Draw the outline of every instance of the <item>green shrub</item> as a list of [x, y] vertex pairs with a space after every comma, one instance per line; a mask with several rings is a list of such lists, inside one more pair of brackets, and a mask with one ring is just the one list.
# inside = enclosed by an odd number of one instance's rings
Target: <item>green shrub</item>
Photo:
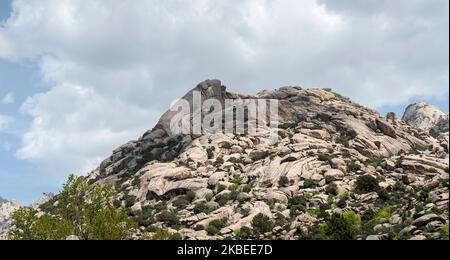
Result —
[[347, 202], [350, 197], [348, 193], [345, 193], [341, 195], [339, 199], [336, 203], [336, 206], [342, 209], [346, 207], [347, 207]]
[[319, 154], [318, 156], [318, 160], [324, 162], [328, 162], [326, 163], [331, 164], [331, 160], [333, 159], [331, 155], [327, 154]]
[[284, 187], [285, 187], [289, 186], [290, 182], [289, 178], [285, 176], [281, 176], [283, 177], [280, 177], [279, 182], [278, 181], [279, 186]]
[[232, 157], [230, 158], [229, 158], [228, 162], [234, 163], [235, 164], [244, 164], [244, 160], [243, 159], [239, 159]]
[[136, 179], [135, 177], [131, 183], [131, 185], [135, 187], [139, 186], [141, 181], [140, 178], [136, 177]]
[[289, 199], [288, 204], [288, 208], [290, 209], [291, 215], [291, 216], [295, 216], [297, 213], [297, 211], [304, 212], [306, 211], [308, 202], [305, 197], [301, 196], [296, 196], [294, 197]]
[[228, 190], [232, 191], [236, 191], [239, 187], [239, 186], [235, 184], [231, 184], [228, 188]]
[[266, 151], [257, 151], [259, 152], [255, 152], [251, 154], [251, 158], [254, 162], [262, 160], [270, 156], [270, 152]]
[[266, 200], [266, 202], [270, 209], [273, 210], [275, 209], [275, 203], [276, 203], [274, 199], [270, 198]]
[[125, 207], [130, 208], [128, 207], [132, 207], [136, 202], [136, 198], [137, 200], [136, 196], [125, 194], [124, 199], [125, 203]]
[[379, 223], [381, 219], [389, 219], [391, 216], [391, 211], [387, 208], [385, 208], [381, 210], [375, 215], [375, 219], [377, 223]]
[[441, 229], [442, 239], [445, 240], [449, 240], [449, 224], [444, 225]]
[[329, 240], [354, 240], [358, 234], [361, 226], [361, 222], [360, 217], [356, 214], [352, 210], [341, 215], [336, 214], [332, 215], [329, 221], [328, 221], [320, 227], [320, 232], [322, 236]]
[[291, 207], [289, 208], [296, 206], [301, 205], [305, 207], [306, 207], [308, 202], [306, 198], [302, 196], [297, 196], [290, 198], [288, 201], [288, 207]]
[[293, 129], [297, 127], [297, 124], [295, 123], [284, 123], [280, 125], [279, 128], [282, 129], [286, 130], [291, 129]]
[[393, 187], [393, 190], [397, 192], [404, 192], [406, 189], [406, 187], [403, 182], [399, 181], [397, 181]]
[[377, 179], [370, 175], [365, 175], [357, 178], [356, 184], [356, 188], [355, 189], [358, 194], [364, 194], [378, 191], [380, 187]]
[[231, 200], [230, 195], [231, 194], [220, 194], [215, 197], [215, 201], [222, 207], [224, 206]]
[[351, 162], [347, 164], [348, 170], [351, 172], [357, 172], [361, 170], [361, 166], [354, 161], [352, 160]]
[[167, 225], [173, 227], [179, 225], [179, 221], [178, 214], [174, 211], [162, 211], [157, 217], [158, 221], [162, 222]]
[[384, 201], [389, 201], [391, 197], [389, 192], [384, 188], [379, 187], [376, 191], [380, 199], [382, 199]]
[[232, 183], [236, 185], [241, 185], [243, 182], [243, 177], [241, 175], [237, 174], [235, 175], [234, 176], [231, 182]]
[[239, 213], [244, 217], [246, 217], [250, 215], [251, 209], [249, 208], [239, 208]]
[[172, 203], [173, 206], [177, 208], [182, 209], [186, 208], [189, 204], [190, 202], [187, 198], [186, 196], [182, 196], [178, 198]]
[[331, 207], [334, 203], [334, 196], [332, 195], [328, 195], [327, 200], [327, 205], [329, 205]]
[[196, 199], [196, 193], [192, 191], [188, 191], [186, 195], [186, 199], [191, 203]]
[[361, 214], [361, 219], [364, 223], [372, 221], [374, 218], [375, 220], [376, 215], [377, 215], [375, 211], [370, 207], [365, 211], [364, 211], [362, 215]]
[[427, 201], [429, 197], [429, 191], [428, 191], [423, 190], [419, 192], [419, 196], [418, 199], [423, 202], [427, 202]]
[[157, 212], [161, 212], [166, 210], [167, 209], [167, 205], [165, 203], [161, 202], [159, 203], [158, 203], [154, 205], [153, 206], [154, 211]]
[[169, 240], [174, 241], [179, 241], [183, 240], [183, 236], [182, 238], [181, 234], [177, 233], [173, 234], [169, 237], [168, 241]]
[[207, 149], [207, 155], [209, 160], [214, 158], [214, 152], [212, 148], [210, 147], [208, 148]]
[[338, 188], [336, 184], [335, 183], [331, 183], [328, 185], [327, 186], [325, 190], [326, 194], [333, 195], [335, 196], [338, 195]]
[[241, 228], [234, 231], [234, 234], [237, 239], [246, 240], [252, 237], [252, 231], [249, 227], [245, 227], [245, 226]]
[[203, 203], [202, 203], [195, 205], [195, 206], [193, 210], [195, 214], [204, 213], [209, 214], [211, 211], [209, 207], [205, 204]]
[[329, 184], [336, 180], [334, 176], [325, 176], [325, 180], [326, 184]]
[[239, 194], [240, 193], [236, 190], [232, 191], [231, 192], [229, 195], [230, 200], [233, 201], [237, 200], [237, 198]]
[[158, 240], [160, 241], [167, 240], [169, 239], [171, 235], [169, 231], [166, 229], [158, 229], [155, 233], [151, 238], [150, 240]]
[[221, 229], [225, 228], [227, 224], [228, 220], [229, 219], [224, 218], [223, 219], [219, 219], [211, 221], [208, 226], [206, 230], [207, 231], [209, 235], [215, 235], [219, 233]]
[[211, 201], [213, 199], [214, 195], [213, 193], [208, 193], [205, 195], [205, 199], [208, 201]]
[[423, 152], [429, 150], [429, 146], [425, 145], [416, 144], [414, 147], [414, 150], [417, 151]]
[[367, 167], [371, 166], [375, 168], [379, 167], [383, 167], [385, 165], [384, 158], [380, 157], [375, 157], [377, 156], [370, 155], [366, 161], [365, 160], [365, 164]]
[[276, 213], [275, 224], [276, 226], [280, 226], [282, 227], [286, 225], [287, 221], [284, 215], [279, 212]]
[[395, 165], [396, 163], [395, 167], [398, 168], [403, 168], [403, 163], [404, 159], [403, 158], [399, 158], [398, 160], [397, 158]]
[[318, 119], [322, 121], [322, 122], [326, 122], [326, 123], [331, 121], [332, 120], [332, 116], [328, 114], [324, 113], [318, 113], [316, 117]]
[[223, 191], [227, 189], [227, 187], [221, 184], [217, 187], [217, 193], [221, 193]]
[[223, 165], [225, 162], [223, 158], [224, 157], [218, 157], [214, 163], [215, 168], [216, 167], [219, 167]]
[[263, 234], [269, 232], [271, 232], [275, 226], [273, 222], [270, 219], [270, 218], [261, 213], [257, 214], [252, 221], [252, 223], [253, 231], [258, 234]]
[[146, 227], [154, 223], [154, 219], [153, 208], [150, 206], [145, 206], [144, 208], [143, 206], [141, 213], [135, 217], [135, 219], [139, 226], [143, 226]]
[[310, 179], [308, 179], [304, 181], [303, 187], [307, 189], [312, 188], [310, 189], [315, 188], [319, 185], [318, 184], [316, 181]]
[[343, 158], [348, 159], [352, 158], [351, 157], [351, 153], [350, 152], [346, 150], [346, 152], [345, 150], [342, 154]]
[[340, 133], [339, 137], [335, 139], [336, 143], [338, 143], [343, 145], [348, 148], [350, 145], [350, 143], [349, 142], [357, 137], [357, 133], [353, 130], [345, 129], [347, 128], [342, 128], [338, 127], [337, 131]]
[[253, 188], [249, 185], [245, 185], [242, 190], [242, 191], [246, 193], [250, 193], [252, 189]]
[[323, 204], [319, 206], [319, 209], [317, 213], [316, 214], [318, 218], [327, 219], [329, 218], [329, 213], [326, 211], [328, 210], [332, 208], [332, 206], [331, 208], [332, 203], [330, 204]]

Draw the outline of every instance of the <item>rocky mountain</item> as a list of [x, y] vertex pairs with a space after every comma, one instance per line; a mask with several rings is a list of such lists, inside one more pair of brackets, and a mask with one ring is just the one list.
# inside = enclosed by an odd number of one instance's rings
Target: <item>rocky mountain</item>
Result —
[[[408, 108], [404, 122], [391, 113], [384, 117], [374, 110], [359, 105], [329, 89], [306, 89], [299, 87], [283, 87], [274, 91], [265, 91], [252, 95], [229, 93], [219, 80], [210, 80], [201, 83], [184, 97], [189, 108], [195, 105], [195, 92], [204, 100], [214, 97], [221, 106], [228, 101], [241, 101], [241, 106], [248, 105], [251, 100], [278, 100], [278, 125], [275, 130], [275, 138], [268, 138], [267, 133], [174, 133], [171, 123], [177, 116], [191, 122], [198, 116], [205, 117], [205, 113], [167, 111], [153, 129], [141, 137], [118, 148], [95, 170], [88, 175], [92, 183], [112, 183], [120, 192], [121, 204], [129, 209], [129, 215], [139, 223], [140, 228], [136, 235], [137, 239], [161, 229], [165, 229], [183, 239], [276, 239], [320, 239], [334, 237], [323, 233], [324, 225], [330, 224], [330, 217], [354, 212], [361, 221], [355, 239], [448, 239], [449, 171], [448, 134], [431, 135], [421, 130], [435, 126], [442, 114], [435, 111], [428, 115], [430, 108], [422, 105]], [[255, 116], [250, 114], [244, 120], [247, 125]], [[271, 123], [269, 119], [263, 122], [266, 127]], [[232, 107], [237, 111], [243, 107]]]
[[[12, 225], [11, 216], [12, 213], [21, 207], [21, 206], [16, 200], [8, 201], [0, 198], [0, 240], [5, 239], [8, 231]], [[35, 209], [41, 212], [41, 207], [54, 198], [54, 193], [45, 193], [34, 203], [30, 207]]]
[[0, 240], [6, 237], [6, 233], [11, 224], [10, 217], [11, 214], [20, 207], [19, 203], [17, 201], [13, 200], [10, 202], [3, 199], [1, 199], [0, 204]]
[[53, 193], [43, 193], [41, 197], [35, 202], [30, 206], [38, 211], [40, 207], [45, 204], [52, 200], [55, 196]]
[[417, 103], [411, 105], [406, 108], [403, 118], [404, 121], [416, 128], [427, 131], [430, 131], [431, 133], [438, 134], [442, 132], [449, 132], [449, 115], [447, 115], [434, 106], [424, 103]]

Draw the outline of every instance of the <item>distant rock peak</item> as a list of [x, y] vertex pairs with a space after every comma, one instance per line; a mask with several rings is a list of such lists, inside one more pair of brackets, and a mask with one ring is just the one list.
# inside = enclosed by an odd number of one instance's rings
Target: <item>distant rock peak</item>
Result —
[[412, 104], [406, 108], [403, 118], [405, 122], [416, 128], [427, 131], [435, 132], [435, 133], [448, 131], [448, 116], [443, 112], [434, 106], [423, 102]]

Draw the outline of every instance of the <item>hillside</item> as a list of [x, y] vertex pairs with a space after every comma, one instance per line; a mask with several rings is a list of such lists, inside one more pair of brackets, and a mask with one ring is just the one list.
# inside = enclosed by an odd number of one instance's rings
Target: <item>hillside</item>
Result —
[[[202, 83], [193, 90], [201, 91], [203, 97], [214, 97], [222, 101], [226, 99], [275, 99], [279, 101], [280, 123], [275, 143], [267, 143], [266, 136], [234, 134], [172, 135], [167, 126], [175, 113], [168, 111], [153, 130], [119, 148], [94, 171], [89, 175], [92, 183], [112, 183], [121, 192], [123, 205], [129, 208], [130, 216], [139, 222], [141, 233], [164, 227], [186, 239], [217, 239], [246, 237], [255, 230], [255, 216], [268, 216], [269, 230], [257, 233], [260, 239], [309, 239], [320, 238], [320, 227], [335, 213], [355, 212], [362, 219], [362, 227], [355, 239], [438, 239], [442, 237], [442, 228], [448, 228], [448, 133], [433, 137], [426, 132], [409, 125], [391, 113], [385, 118], [373, 110], [363, 107], [328, 89], [303, 89], [299, 87], [284, 87], [271, 92], [264, 91], [255, 96], [229, 93], [217, 80]], [[192, 91], [184, 97], [192, 103]]]

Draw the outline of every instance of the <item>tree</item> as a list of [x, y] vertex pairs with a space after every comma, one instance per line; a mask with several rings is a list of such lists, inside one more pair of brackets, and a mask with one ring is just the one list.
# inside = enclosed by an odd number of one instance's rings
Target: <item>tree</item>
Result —
[[221, 229], [225, 228], [228, 221], [227, 217], [222, 219], [220, 219], [212, 220], [209, 224], [206, 230], [210, 235], [215, 235], [219, 233]]
[[269, 232], [271, 232], [275, 226], [275, 224], [271, 221], [269, 217], [261, 213], [259, 213], [259, 214], [255, 216], [251, 223], [255, 233], [259, 234], [263, 234]]
[[377, 191], [380, 189], [378, 181], [376, 178], [370, 175], [364, 175], [357, 178], [356, 185], [355, 189], [358, 194], [364, 194]]
[[337, 214], [332, 215], [330, 220], [325, 224], [320, 227], [320, 232], [322, 236], [329, 240], [354, 240], [360, 230], [361, 224], [361, 220], [359, 216], [355, 213], [352, 210], [341, 215]]
[[118, 194], [111, 185], [95, 185], [91, 186], [85, 178], [71, 175], [58, 196], [56, 206], [49, 212], [40, 215], [35, 209], [23, 208], [15, 212], [12, 217], [14, 223], [14, 227], [10, 233], [10, 238], [16, 240], [60, 240], [64, 239], [73, 234], [83, 240], [120, 240], [129, 239], [137, 225], [129, 219], [124, 208], [115, 208], [114, 203], [118, 196]]

